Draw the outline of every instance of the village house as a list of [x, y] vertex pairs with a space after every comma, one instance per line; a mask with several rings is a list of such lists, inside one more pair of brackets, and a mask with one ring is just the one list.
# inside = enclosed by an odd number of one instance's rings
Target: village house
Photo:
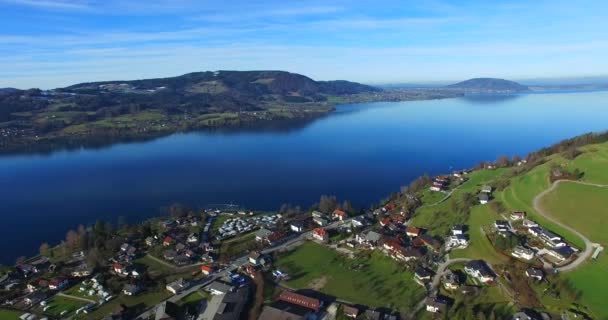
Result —
[[255, 252], [251, 252], [248, 256], [249, 263], [250, 263], [255, 266], [264, 266], [262, 265], [266, 264], [266, 259], [264, 255], [257, 251], [253, 251]]
[[205, 265], [204, 265], [200, 267], [201, 271], [202, 274], [207, 276], [208, 275], [212, 272], [212, 270], [211, 266]]
[[187, 282], [182, 279], [184, 278], [180, 278], [166, 285], [166, 290], [174, 294], [177, 294], [186, 288], [188, 284]]
[[318, 225], [322, 227], [328, 225], [328, 220], [324, 218], [320, 217], [313, 217], [313, 222]]
[[163, 246], [168, 246], [172, 245], [174, 241], [172, 237], [168, 236], [166, 236], [163, 241]]
[[189, 243], [197, 243], [199, 240], [196, 234], [194, 233], [192, 233], [188, 236], [187, 241]]
[[535, 222], [531, 220], [528, 219], [524, 219], [522, 223], [523, 226], [527, 228], [538, 227], [539, 225]]
[[528, 229], [528, 233], [529, 233], [533, 236], [537, 237], [541, 234], [542, 230], [540, 227], [531, 227], [529, 228]]
[[347, 317], [352, 318], [354, 319], [358, 317], [360, 311], [359, 310], [359, 309], [353, 306], [345, 305], [343, 305], [343, 314]]
[[311, 212], [311, 214], [313, 218], [320, 218], [327, 219], [327, 215], [319, 211], [315, 210]]
[[365, 226], [368, 224], [364, 216], [356, 216], [358, 217], [354, 217], [351, 221], [351, 223], [354, 228], [360, 228]]
[[521, 211], [515, 211], [511, 213], [510, 218], [511, 220], [515, 221], [519, 220], [523, 220], [525, 217], [525, 212]]
[[492, 193], [492, 187], [488, 185], [484, 185], [481, 190], [482, 193], [488, 193], [486, 194]]
[[457, 248], [466, 248], [468, 245], [468, 241], [464, 235], [460, 234], [458, 235], [453, 235], [448, 237], [447, 242], [446, 244], [448, 248], [452, 249]]
[[312, 234], [313, 239], [324, 242], [327, 242], [329, 239], [328, 233], [326, 230], [319, 228], [314, 228]]
[[547, 254], [551, 255], [557, 259], [561, 262], [567, 260], [574, 254], [574, 250], [568, 246], [562, 246], [564, 247], [560, 247], [547, 250]]
[[51, 280], [48, 284], [48, 288], [51, 290], [61, 290], [65, 288], [68, 284], [68, 280], [65, 278], [61, 277]]
[[534, 251], [530, 249], [522, 247], [523, 246], [516, 246], [511, 254], [512, 256], [526, 260], [530, 260], [533, 259], [534, 255]]
[[24, 298], [24, 301], [27, 305], [32, 306], [39, 303], [40, 302], [47, 298], [47, 294], [42, 292], [35, 292], [28, 295]]
[[481, 193], [478, 195], [479, 203], [482, 204], [487, 204], [489, 202], [490, 198], [489, 194], [485, 193]]
[[290, 229], [294, 232], [300, 233], [303, 231], [304, 227], [304, 223], [300, 221], [292, 221], [290, 224]]
[[411, 247], [399, 247], [394, 251], [392, 255], [394, 259], [403, 261], [408, 262], [408, 261], [420, 259], [423, 255], [423, 254], [419, 249]]
[[440, 250], [441, 246], [441, 244], [435, 239], [429, 235], [425, 234], [418, 237], [426, 247], [436, 252]]
[[146, 245], [150, 247], [155, 245], [156, 243], [156, 239], [150, 236], [145, 239], [145, 241]]
[[203, 289], [207, 290], [206, 291], [213, 295], [221, 295], [226, 294], [233, 291], [233, 287], [226, 283], [219, 281], [214, 281]]
[[544, 275], [542, 270], [537, 268], [531, 267], [525, 271], [525, 275], [530, 278], [536, 279], [536, 280], [540, 281], [542, 280]]
[[279, 294], [278, 300], [286, 302], [302, 307], [310, 309], [316, 312], [320, 311], [322, 303], [319, 299], [309, 297], [304, 295], [289, 291], [285, 290]]
[[417, 283], [423, 286], [430, 282], [433, 275], [433, 272], [426, 268], [418, 266], [415, 270], [414, 278]]
[[456, 236], [459, 235], [464, 235], [464, 227], [462, 225], [458, 224], [459, 225], [456, 225], [451, 229], [452, 235]]
[[447, 303], [444, 299], [428, 297], [425, 301], [426, 309], [428, 312], [435, 313], [445, 313], [445, 312], [447, 308]]
[[417, 237], [420, 235], [421, 231], [420, 229], [412, 226], [408, 226], [407, 228], [406, 226], [406, 235], [409, 237]]
[[460, 285], [460, 280], [457, 274], [448, 269], [442, 276], [442, 281], [443, 285], [446, 290], [457, 290]]
[[494, 224], [494, 228], [499, 232], [507, 232], [510, 230], [510, 226], [508, 222], [509, 221], [501, 220], [496, 220]]
[[264, 243], [268, 241], [268, 235], [269, 237], [272, 233], [273, 232], [269, 230], [264, 228], [260, 228], [259, 230], [255, 232], [255, 239], [257, 242], [261, 242]]
[[339, 209], [335, 209], [332, 214], [333, 219], [337, 220], [342, 221], [347, 218], [347, 215], [345, 211]]
[[429, 189], [432, 191], [437, 192], [439, 192], [443, 190], [444, 189], [444, 185], [442, 183], [434, 182], [433, 182]]
[[364, 233], [356, 235], [355, 240], [361, 245], [369, 247], [370, 249], [374, 249], [379, 245], [382, 238], [382, 235], [376, 232], [372, 231], [369, 231]]
[[141, 287], [135, 284], [126, 284], [123, 289], [122, 292], [124, 295], [131, 296], [135, 295], [141, 291]]
[[468, 274], [484, 283], [492, 282], [495, 278], [494, 274], [486, 263], [482, 260], [473, 260], [465, 263], [464, 271]]
[[171, 249], [167, 250], [166, 249], [163, 253], [163, 258], [169, 261], [173, 261], [177, 256], [178, 255], [176, 251]]

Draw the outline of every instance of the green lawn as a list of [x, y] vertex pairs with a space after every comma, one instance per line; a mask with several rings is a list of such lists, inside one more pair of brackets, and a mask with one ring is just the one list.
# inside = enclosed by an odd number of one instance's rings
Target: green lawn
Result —
[[142, 267], [146, 269], [152, 276], [156, 276], [170, 273], [172, 269], [165, 265], [153, 259], [148, 256], [144, 256], [134, 261], [134, 264]]
[[24, 312], [19, 312], [10, 310], [0, 309], [0, 319], [5, 320], [18, 320], [19, 318]]
[[[542, 205], [551, 214], [564, 223], [569, 225], [583, 233], [593, 241], [599, 243], [604, 246], [608, 246], [608, 233], [604, 224], [608, 219], [608, 188], [602, 188], [571, 183], [561, 183], [554, 191], [546, 195], [542, 200]], [[582, 301], [591, 307], [600, 319], [608, 319], [608, 306], [605, 302], [605, 298], [608, 294], [608, 277], [608, 258], [606, 252], [602, 252], [597, 261], [587, 263], [581, 267], [565, 275], [582, 294]]]
[[341, 257], [334, 251], [325, 247], [312, 242], [308, 242], [278, 259], [277, 265], [280, 269], [289, 273], [291, 278], [285, 285], [295, 289], [311, 288], [329, 295], [354, 303], [375, 307], [386, 307], [404, 313], [412, 309], [424, 295], [422, 288], [414, 282], [412, 272], [404, 271], [396, 262], [377, 253], [373, 253], [371, 257], [352, 260]]
[[[58, 316], [65, 310], [69, 311], [63, 316], [65, 317], [73, 315], [76, 310], [88, 304], [89, 303], [79, 300], [66, 297], [57, 296], [53, 296], [53, 297], [47, 300], [47, 306], [51, 307], [44, 313], [54, 316]], [[37, 307], [37, 311], [42, 312], [43, 307]]]
[[87, 319], [102, 319], [116, 310], [121, 304], [130, 307], [136, 307], [140, 313], [141, 312], [148, 308], [157, 304], [161, 301], [171, 296], [171, 293], [163, 289], [159, 290], [150, 290], [134, 296], [127, 296], [121, 295], [96, 309], [94, 311], [87, 315]]

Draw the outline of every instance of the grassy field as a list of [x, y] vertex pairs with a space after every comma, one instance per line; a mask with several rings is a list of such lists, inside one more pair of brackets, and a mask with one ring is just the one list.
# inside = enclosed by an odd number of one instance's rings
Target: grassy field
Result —
[[[55, 296], [47, 300], [47, 306], [51, 307], [44, 313], [54, 316], [58, 316], [65, 310], [69, 311], [62, 317], [68, 317], [75, 314], [74, 313], [76, 310], [88, 304], [88, 303], [83, 301], [66, 297]], [[37, 307], [38, 311], [42, 312], [42, 307]]]
[[[608, 219], [608, 188], [602, 188], [571, 183], [561, 183], [557, 188], [542, 199], [542, 206], [554, 216], [564, 223], [569, 225], [583, 233], [592, 241], [608, 247], [608, 233], [604, 224]], [[608, 277], [608, 259], [603, 251], [597, 261], [590, 262], [572, 272], [565, 274], [575, 287], [582, 292], [582, 301], [590, 306], [600, 319], [608, 319], [608, 306], [605, 302], [605, 298], [608, 293]]]
[[281, 257], [277, 262], [277, 266], [290, 274], [291, 278], [285, 285], [295, 289], [309, 288], [354, 303], [375, 307], [387, 307], [403, 313], [412, 309], [424, 295], [422, 288], [413, 281], [413, 273], [403, 270], [396, 262], [377, 253], [373, 253], [369, 258], [351, 260], [341, 257], [335, 251], [309, 241], [303, 245]]
[[5, 320], [18, 320], [19, 318], [23, 313], [24, 312], [11, 311], [13, 310], [0, 309], [0, 319]]
[[134, 264], [140, 266], [144, 267], [152, 276], [158, 276], [160, 275], [169, 273], [172, 269], [165, 265], [153, 259], [148, 256], [144, 256], [134, 261]]

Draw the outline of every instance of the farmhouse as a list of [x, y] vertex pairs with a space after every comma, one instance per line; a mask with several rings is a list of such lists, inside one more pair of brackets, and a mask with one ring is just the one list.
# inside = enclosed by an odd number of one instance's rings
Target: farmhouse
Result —
[[482, 282], [487, 283], [493, 281], [495, 278], [494, 274], [483, 260], [473, 260], [466, 263], [464, 269], [465, 272], [475, 278], [476, 278]]
[[443, 190], [444, 186], [443, 184], [436, 182], [435, 182], [431, 185], [430, 190], [433, 191], [438, 192]]

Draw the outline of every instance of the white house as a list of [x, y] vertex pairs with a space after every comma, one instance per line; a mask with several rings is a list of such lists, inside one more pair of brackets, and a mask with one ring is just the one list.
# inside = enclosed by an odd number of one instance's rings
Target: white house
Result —
[[176, 294], [180, 292], [186, 288], [187, 284], [182, 278], [179, 279], [166, 285], [166, 289], [174, 294]]
[[525, 217], [525, 212], [521, 211], [515, 211], [511, 213], [510, 218], [511, 220], [515, 221], [519, 220], [523, 220]]
[[494, 274], [483, 260], [473, 260], [465, 263], [464, 271], [468, 274], [476, 278], [482, 282], [486, 283], [494, 280], [495, 278]]
[[511, 254], [511, 255], [517, 258], [526, 259], [524, 260], [529, 260], [533, 259], [534, 255], [534, 251], [530, 249], [525, 248], [521, 246], [516, 246]]
[[428, 297], [426, 301], [426, 309], [428, 312], [435, 313], [444, 312], [447, 306], [447, 304], [444, 300], [436, 298], [432, 298]]
[[292, 223], [291, 221], [290, 228], [291, 230], [298, 233], [302, 232], [304, 227], [303, 223], [299, 221], [293, 221]]

